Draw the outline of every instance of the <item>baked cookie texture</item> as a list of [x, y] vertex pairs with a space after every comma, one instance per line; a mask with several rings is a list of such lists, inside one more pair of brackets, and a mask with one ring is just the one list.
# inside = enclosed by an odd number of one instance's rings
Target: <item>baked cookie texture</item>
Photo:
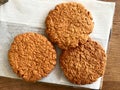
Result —
[[45, 77], [52, 71], [56, 64], [56, 52], [52, 44], [47, 39], [47, 38], [42, 35], [36, 33], [30, 32], [28, 33], [20, 34], [15, 37], [13, 43], [12, 43], [8, 53], [9, 62], [13, 70], [18, 76], [22, 77], [25, 81], [34, 82], [43, 78], [44, 77]]
[[104, 71], [106, 63], [106, 58], [107, 60], [105, 52], [101, 46], [96, 42], [89, 39], [84, 45], [81, 45], [73, 49], [66, 50], [65, 49], [62, 53], [60, 57], [60, 65], [64, 73], [64, 74], [70, 82], [77, 84], [81, 84], [82, 85], [86, 84], [90, 84], [94, 82], [100, 77], [104, 74]]
[[79, 44], [83, 44], [87, 41], [89, 37], [88, 36], [92, 31], [94, 26], [93, 19], [90, 12], [86, 10], [84, 6], [79, 3], [71, 2], [69, 3], [63, 3], [56, 6], [55, 9], [50, 11], [47, 17], [45, 22], [46, 24], [46, 32], [52, 42], [57, 44], [61, 49], [66, 49], [73, 48], [79, 45]]

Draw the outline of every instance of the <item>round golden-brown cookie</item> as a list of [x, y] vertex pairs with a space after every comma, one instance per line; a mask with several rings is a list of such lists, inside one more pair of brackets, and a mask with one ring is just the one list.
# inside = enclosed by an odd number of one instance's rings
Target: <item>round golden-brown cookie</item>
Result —
[[83, 84], [81, 85], [88, 84], [89, 84], [95, 81], [104, 74], [104, 71], [106, 63], [106, 56], [105, 52], [101, 46], [96, 42], [94, 41], [88, 40], [85, 44], [77, 47], [76, 48], [63, 51], [60, 57], [60, 65], [64, 73], [64, 74], [70, 82], [77, 84]]
[[72, 2], [70, 3], [63, 3], [56, 6], [55, 9], [50, 11], [46, 19], [46, 32], [52, 42], [56, 43], [61, 49], [67, 49], [73, 47], [75, 47], [79, 45], [80, 44], [78, 43], [83, 44], [88, 40], [88, 35], [92, 32], [94, 25], [92, 17], [89, 11], [86, 10], [84, 6], [79, 3]]
[[34, 82], [41, 79], [46, 76], [52, 71], [56, 64], [56, 52], [53, 46], [47, 39], [47, 38], [42, 35], [35, 33], [31, 32], [27, 32], [29, 33], [20, 34], [15, 37], [13, 43], [12, 43], [8, 53], [8, 56], [10, 64], [13, 70], [17, 75], [21, 77], [26, 81]]

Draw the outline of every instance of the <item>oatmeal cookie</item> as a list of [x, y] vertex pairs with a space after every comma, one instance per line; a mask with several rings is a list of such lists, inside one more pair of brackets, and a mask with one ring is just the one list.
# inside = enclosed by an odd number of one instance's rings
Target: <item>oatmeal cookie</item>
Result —
[[21, 77], [26, 81], [34, 82], [43, 78], [44, 77], [45, 77], [52, 71], [56, 64], [56, 52], [53, 46], [47, 39], [47, 38], [42, 35], [36, 33], [30, 32], [22, 34], [16, 36], [14, 39], [13, 43], [12, 43], [8, 53], [8, 56], [10, 64], [13, 70], [17, 75]]
[[69, 3], [63, 3], [56, 6], [55, 9], [50, 11], [47, 17], [45, 22], [46, 24], [46, 32], [52, 42], [58, 44], [58, 46], [62, 49], [67, 49], [69, 48], [78, 46], [79, 44], [83, 44], [88, 40], [88, 36], [92, 31], [94, 26], [93, 19], [90, 12], [87, 10], [86, 10], [84, 6], [79, 3], [71, 2]]
[[96, 81], [96, 80], [104, 74], [104, 71], [106, 63], [106, 58], [107, 60], [105, 52], [101, 46], [96, 42], [94, 41], [89, 40], [83, 45], [81, 45], [73, 49], [71, 49], [63, 51], [60, 57], [60, 65], [64, 73], [64, 74], [70, 82], [77, 84], [82, 84], [80, 85], [89, 84]]

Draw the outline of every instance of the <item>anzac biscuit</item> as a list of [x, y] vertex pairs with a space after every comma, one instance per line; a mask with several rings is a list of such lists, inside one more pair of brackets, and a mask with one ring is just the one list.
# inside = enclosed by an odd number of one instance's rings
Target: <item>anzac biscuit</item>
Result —
[[85, 44], [77, 47], [76, 48], [63, 51], [60, 57], [60, 65], [64, 73], [64, 74], [70, 82], [77, 84], [82, 84], [80, 85], [89, 84], [96, 81], [96, 80], [104, 74], [104, 70], [106, 63], [106, 56], [105, 52], [101, 46], [96, 42], [94, 41], [88, 40]]
[[44, 77], [45, 77], [52, 71], [56, 64], [56, 52], [53, 46], [47, 39], [47, 38], [39, 34], [30, 32], [28, 33], [21, 34], [15, 37], [13, 43], [12, 43], [9, 51], [8, 54], [9, 61], [11, 66], [13, 70], [17, 75], [21, 77], [26, 81], [34, 82], [43, 78]]
[[94, 25], [92, 17], [89, 11], [86, 10], [84, 6], [78, 3], [72, 2], [70, 3], [63, 3], [56, 6], [55, 9], [50, 11], [46, 19], [46, 32], [52, 42], [56, 43], [61, 49], [67, 49], [69, 48], [78, 46], [80, 44], [84, 44], [88, 39], [88, 35], [92, 32]]

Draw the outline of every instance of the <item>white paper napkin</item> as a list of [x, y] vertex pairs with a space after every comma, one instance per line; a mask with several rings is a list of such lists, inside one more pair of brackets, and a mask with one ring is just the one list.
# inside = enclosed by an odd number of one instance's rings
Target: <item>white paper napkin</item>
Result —
[[[18, 78], [12, 71], [8, 61], [7, 54], [9, 48], [14, 36], [20, 33], [31, 31], [40, 33], [44, 34], [45, 24], [45, 19], [49, 11], [54, 8], [57, 4], [64, 2], [71, 2], [69, 1], [79, 2], [83, 4], [92, 14], [94, 20], [95, 26], [94, 24], [94, 29], [91, 35], [90, 34], [91, 38], [92, 38], [100, 43], [106, 51], [107, 49], [107, 45], [109, 40], [109, 36], [112, 24], [115, 6], [115, 3], [111, 2], [104, 2], [92, 0], [9, 0], [9, 2], [4, 5], [0, 6], [0, 76], [2, 76], [14, 78]], [[59, 59], [56, 68], [45, 78], [39, 81], [44, 82], [53, 83], [57, 84], [61, 84], [79, 87], [85, 87], [93, 89], [98, 89], [100, 88], [101, 78], [103, 77], [101, 77], [95, 82], [91, 84], [83, 85], [76, 85], [69, 82], [64, 76], [59, 66]], [[57, 49], [57, 52], [60, 53], [60, 50]], [[59, 58], [59, 53], [58, 56]]]

